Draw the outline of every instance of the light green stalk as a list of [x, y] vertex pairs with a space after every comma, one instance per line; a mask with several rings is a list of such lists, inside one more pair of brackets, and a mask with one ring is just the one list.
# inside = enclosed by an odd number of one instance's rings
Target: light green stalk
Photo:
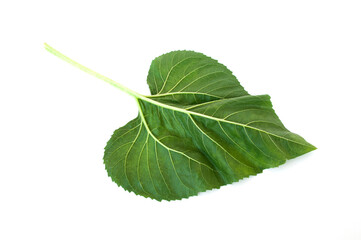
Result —
[[98, 78], [114, 86], [119, 89], [136, 98], [141, 98], [143, 100], [144, 96], [130, 89], [111, 79], [88, 68], [73, 60], [63, 54], [50, 46], [46, 43], [44, 43], [44, 46], [46, 50], [61, 59], [80, 69], [85, 72]]

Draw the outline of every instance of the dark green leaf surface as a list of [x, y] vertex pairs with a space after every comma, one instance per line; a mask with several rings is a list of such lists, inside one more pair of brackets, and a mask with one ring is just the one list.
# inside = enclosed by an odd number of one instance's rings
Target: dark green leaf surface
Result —
[[274, 112], [268, 95], [255, 96], [249, 95], [225, 66], [202, 54], [190, 51], [174, 51], [159, 57], [152, 61], [147, 80], [152, 96], [136, 97], [139, 107], [139, 116], [114, 132], [105, 149], [104, 162], [109, 175], [118, 185], [137, 194], [159, 200], [172, 200], [186, 198], [207, 190], [219, 187], [259, 173], [264, 169], [278, 166], [287, 160], [299, 156], [315, 149], [315, 147], [305, 141], [302, 137], [287, 130]]

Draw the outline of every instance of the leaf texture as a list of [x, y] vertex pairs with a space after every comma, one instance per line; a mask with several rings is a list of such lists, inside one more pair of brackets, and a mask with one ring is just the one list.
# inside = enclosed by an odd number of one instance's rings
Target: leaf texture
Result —
[[175, 51], [163, 55], [152, 61], [147, 80], [152, 95], [136, 98], [139, 108], [139, 115], [127, 124], [115, 131], [105, 148], [104, 163], [109, 175], [115, 183], [127, 190], [143, 196], [158, 200], [174, 200], [196, 195], [201, 192], [222, 186], [259, 173], [265, 169], [278, 166], [286, 161], [316, 149], [298, 135], [287, 130], [274, 111], [268, 95], [253, 96], [248, 94], [229, 70], [215, 60], [200, 53], [189, 51]]

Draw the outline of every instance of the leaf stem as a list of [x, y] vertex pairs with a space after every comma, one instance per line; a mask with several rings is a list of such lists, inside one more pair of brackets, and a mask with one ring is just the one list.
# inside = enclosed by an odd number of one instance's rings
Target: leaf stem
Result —
[[77, 62], [71, 59], [55, 49], [46, 43], [44, 43], [44, 46], [46, 50], [61, 59], [67, 62], [83, 71], [100, 79], [112, 85], [126, 93], [136, 98], [137, 99], [141, 98], [143, 100], [144, 96], [130, 89], [111, 79], [88, 68]]

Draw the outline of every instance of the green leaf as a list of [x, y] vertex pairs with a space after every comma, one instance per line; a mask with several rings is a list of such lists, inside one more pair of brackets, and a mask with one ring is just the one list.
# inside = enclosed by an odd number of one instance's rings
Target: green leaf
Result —
[[139, 107], [139, 115], [127, 124], [115, 131], [105, 148], [104, 161], [107, 172], [114, 182], [131, 192], [158, 200], [174, 200], [196, 195], [201, 192], [222, 186], [259, 173], [265, 169], [278, 166], [290, 159], [317, 149], [298, 135], [287, 130], [275, 113], [268, 95], [253, 96], [248, 94], [229, 70], [225, 66], [202, 54], [190, 51], [176, 51], [165, 54], [152, 61], [147, 80], [152, 96], [144, 96], [134, 92], [107, 78], [73, 61], [46, 45], [49, 51], [85, 71], [114, 85], [135, 97]]

